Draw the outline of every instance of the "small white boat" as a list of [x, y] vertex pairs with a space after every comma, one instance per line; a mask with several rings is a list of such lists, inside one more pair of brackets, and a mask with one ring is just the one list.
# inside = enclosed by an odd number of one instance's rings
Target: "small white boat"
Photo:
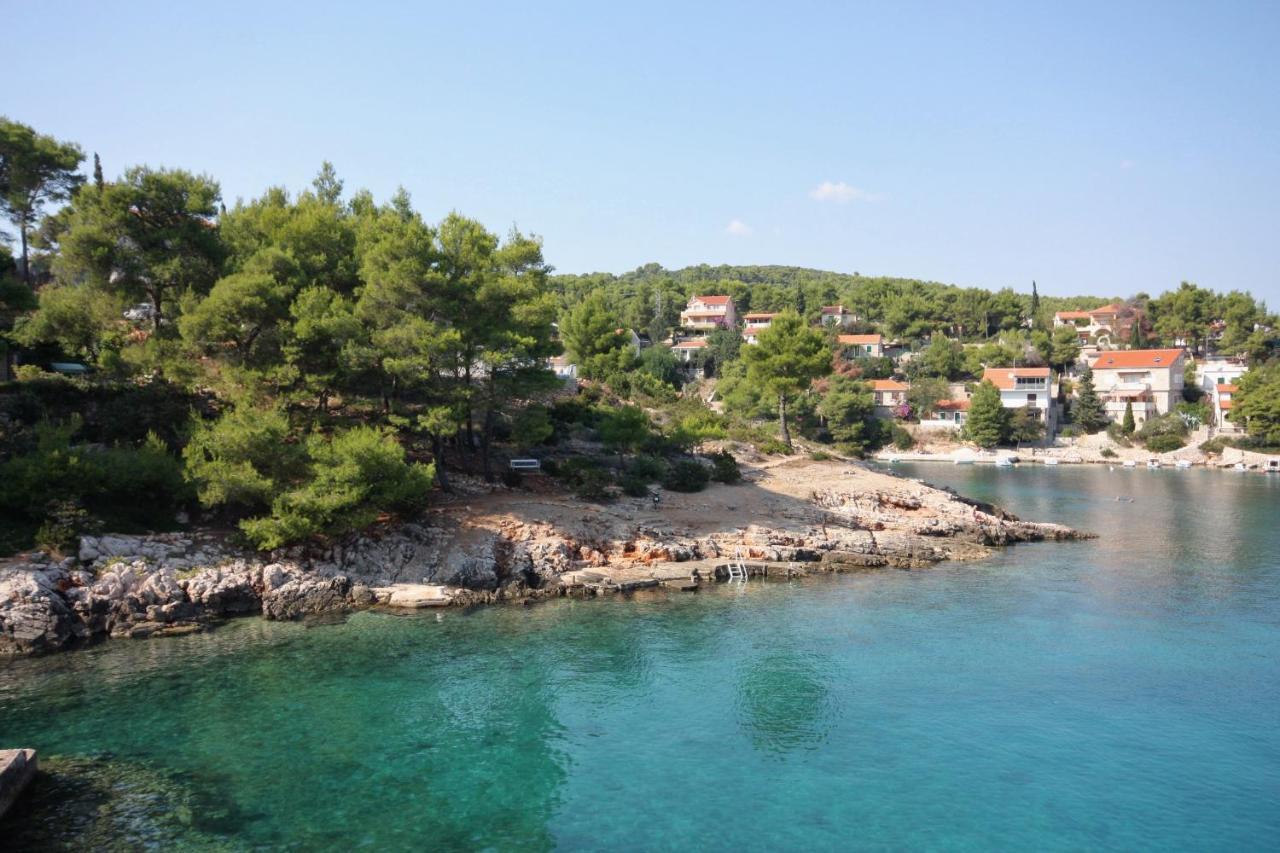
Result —
[[1122, 465], [1126, 468], [1136, 468], [1137, 464], [1135, 460], [1129, 459], [1123, 461]]
[[1242, 471], [1247, 471], [1247, 466], [1242, 462], [1237, 462], [1233, 467], [1234, 470], [1244, 472]]
[[958, 465], [969, 465], [974, 464], [975, 460], [971, 457], [958, 457], [953, 460], [953, 464]]
[[1148, 460], [1146, 464], [1148, 469], [1157, 469], [1161, 467], [1161, 464], [1158, 460], [1152, 459]]
[[998, 467], [1013, 467], [1015, 459], [1007, 456], [1001, 456], [996, 459], [994, 464]]
[[1055, 458], [1048, 458], [1044, 460], [1044, 464], [1050, 466], [1055, 466], [1059, 465], [1059, 460]]
[[1192, 467], [1192, 461], [1184, 459], [1180, 459], [1175, 462], [1175, 467], [1179, 469], [1188, 469]]

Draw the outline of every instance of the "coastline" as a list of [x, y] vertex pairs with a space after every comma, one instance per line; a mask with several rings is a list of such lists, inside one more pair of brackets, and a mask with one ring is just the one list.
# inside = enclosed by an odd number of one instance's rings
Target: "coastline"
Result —
[[749, 574], [795, 577], [816, 571], [831, 572], [883, 567], [920, 568], [946, 560], [980, 560], [995, 548], [1021, 542], [1086, 538], [1090, 535], [1059, 524], [1023, 521], [1001, 509], [861, 464], [792, 458], [744, 463], [744, 483], [690, 494], [664, 492], [660, 502], [623, 498], [609, 504], [589, 504], [546, 489], [514, 490], [471, 484], [466, 493], [448, 498], [419, 519], [383, 527], [322, 548], [291, 548], [261, 556], [235, 548], [224, 535], [209, 531], [134, 537], [85, 537], [78, 554], [58, 562], [31, 555], [0, 568], [0, 655], [24, 655], [74, 648], [107, 638], [153, 638], [200, 631], [232, 616], [253, 615], [282, 620], [368, 608], [462, 607], [568, 596], [594, 596], [659, 585], [691, 590], [727, 577], [729, 562], [741, 562]]

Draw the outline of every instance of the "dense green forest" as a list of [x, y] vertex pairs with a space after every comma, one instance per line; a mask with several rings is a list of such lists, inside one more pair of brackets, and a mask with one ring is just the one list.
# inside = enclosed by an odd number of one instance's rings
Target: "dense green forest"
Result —
[[[915, 415], [926, 413], [944, 380], [973, 380], [990, 364], [1070, 364], [1079, 352], [1073, 332], [1051, 329], [1052, 312], [1123, 300], [1118, 297], [1055, 298], [1020, 292], [784, 267], [694, 267], [670, 271], [652, 263], [627, 274], [554, 275], [539, 238], [515, 231], [501, 236], [459, 213], [426, 222], [403, 189], [385, 201], [347, 187], [327, 162], [301, 192], [278, 187], [228, 206], [214, 177], [178, 169], [130, 166], [109, 177], [95, 154], [87, 175], [83, 149], [0, 117], [0, 204], [13, 250], [0, 246], [0, 338], [14, 378], [0, 387], [0, 551], [38, 542], [55, 548], [96, 527], [153, 528], [176, 524], [175, 510], [201, 514], [202, 522], [236, 524], [247, 541], [263, 549], [337, 535], [422, 508], [433, 489], [451, 489], [450, 473], [519, 480], [502, 466], [510, 454], [540, 452], [565, 485], [590, 498], [646, 493], [651, 482], [684, 489], [737, 476], [731, 457], [716, 456], [710, 469], [688, 456], [703, 441], [725, 438], [751, 442], [766, 452], [790, 450], [791, 430], [855, 453], [909, 438], [899, 425], [875, 418], [867, 379], [896, 372], [889, 360], [851, 358], [815, 322], [822, 305], [842, 304], [862, 318], [854, 330], [879, 331], [917, 351], [906, 371], [916, 384]], [[1246, 293], [1219, 294], [1186, 283], [1164, 295], [1126, 300], [1143, 309], [1142, 343], [1184, 336], [1266, 360], [1274, 318]], [[757, 346], [744, 347], [736, 331], [715, 332], [694, 365], [680, 365], [668, 347], [632, 348], [630, 328], [661, 342], [671, 334], [689, 295], [732, 295], [739, 310], [783, 312]], [[547, 362], [563, 351], [577, 366], [584, 390], [567, 396]], [[720, 413], [685, 386], [708, 377], [717, 378]], [[617, 456], [619, 464], [561, 450], [583, 440]]]

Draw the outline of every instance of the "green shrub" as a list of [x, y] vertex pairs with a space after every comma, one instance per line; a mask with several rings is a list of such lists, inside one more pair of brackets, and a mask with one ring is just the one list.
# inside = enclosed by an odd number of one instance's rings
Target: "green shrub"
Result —
[[1186, 442], [1182, 437], [1171, 434], [1164, 434], [1155, 436], [1146, 442], [1146, 448], [1150, 451], [1156, 453], [1163, 453], [1179, 449], [1185, 446]]
[[621, 480], [620, 485], [622, 492], [627, 496], [640, 498], [649, 496], [648, 479], [637, 476], [633, 472], [628, 472]]
[[663, 487], [671, 491], [684, 492], [695, 492], [703, 490], [710, 480], [710, 473], [705, 466], [697, 462], [689, 460], [679, 460], [670, 466], [663, 481]]
[[46, 509], [45, 519], [35, 534], [35, 544], [41, 548], [56, 554], [74, 554], [78, 548], [80, 536], [98, 532], [102, 525], [76, 500], [58, 500], [50, 502]]
[[1201, 451], [1208, 454], [1221, 454], [1226, 447], [1235, 446], [1236, 442], [1226, 436], [1219, 435], [1200, 444], [1197, 448]]
[[612, 496], [609, 490], [612, 480], [608, 472], [601, 468], [583, 469], [578, 477], [574, 489], [574, 494], [581, 499], [594, 502], [604, 502], [609, 500]]
[[282, 408], [259, 410], [246, 406], [237, 408], [211, 423], [193, 416], [191, 435], [183, 454], [187, 479], [194, 484], [201, 504], [208, 508], [228, 506], [257, 511], [269, 507], [275, 497], [305, 475], [305, 449], [291, 442], [289, 420]]
[[1131, 446], [1130, 436], [1125, 430], [1122, 424], [1111, 422], [1106, 429], [1106, 433], [1111, 440], [1120, 446], [1127, 447]]
[[827, 461], [833, 458], [830, 454], [824, 451], [815, 451], [810, 453], [810, 459], [814, 461]]
[[1109, 459], [1117, 457], [1117, 454], [1113, 449], [1109, 448], [1103, 448], [1100, 453], [1100, 457]]
[[891, 427], [891, 439], [893, 444], [896, 449], [905, 451], [913, 447], [915, 442], [910, 432], [903, 427], [894, 422]]
[[712, 463], [711, 479], [717, 482], [728, 484], [740, 483], [742, 476], [738, 463], [734, 456], [726, 451], [721, 451], [710, 456]]
[[645, 455], [632, 458], [627, 471], [629, 476], [641, 479], [646, 483], [661, 482], [666, 472], [666, 463], [658, 457]]
[[755, 445], [757, 450], [762, 453], [768, 455], [787, 455], [791, 452], [784, 443], [779, 439], [770, 437], [759, 442]]
[[423, 507], [434, 479], [434, 466], [406, 462], [404, 450], [390, 433], [361, 425], [336, 435], [331, 440], [319, 434], [308, 439], [309, 479], [304, 485], [277, 496], [272, 503], [271, 515], [243, 520], [239, 526], [251, 542], [260, 549], [268, 550], [323, 534], [338, 535], [368, 526], [383, 512], [408, 512]]

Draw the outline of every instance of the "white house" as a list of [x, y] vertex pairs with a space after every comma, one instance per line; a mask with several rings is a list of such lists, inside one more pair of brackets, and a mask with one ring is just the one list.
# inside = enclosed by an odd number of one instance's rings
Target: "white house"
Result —
[[1000, 392], [1002, 405], [1007, 409], [1025, 409], [1045, 425], [1047, 437], [1052, 437], [1056, 422], [1050, 369], [1046, 367], [1017, 367], [1013, 368], [986, 368], [981, 379], [991, 382]]
[[858, 322], [858, 316], [852, 312], [848, 311], [843, 305], [822, 306], [820, 317], [822, 326], [837, 326], [841, 328], [846, 328]]
[[700, 338], [691, 338], [677, 343], [672, 346], [672, 350], [678, 360], [685, 364], [689, 364], [695, 361], [698, 354], [707, 348], [707, 340]]
[[709, 331], [719, 328], [735, 328], [737, 323], [736, 309], [730, 297], [725, 295], [708, 295], [690, 297], [685, 310], [680, 313], [680, 323], [682, 327], [700, 331]]
[[883, 337], [879, 334], [849, 334], [836, 336], [839, 346], [850, 351], [853, 356], [860, 357], [882, 357], [884, 353]]
[[1213, 416], [1213, 425], [1219, 432], [1233, 434], [1244, 433], [1243, 425], [1233, 422], [1230, 417], [1234, 404], [1234, 396], [1239, 389], [1235, 384], [1216, 384], [1210, 394]]
[[744, 341], [749, 344], [754, 344], [758, 342], [758, 336], [764, 329], [769, 328], [777, 313], [756, 312], [743, 315], [744, 324], [743, 337]]
[[896, 410], [907, 403], [907, 393], [911, 387], [907, 384], [893, 379], [875, 379], [870, 381], [876, 410], [875, 414], [881, 417], [889, 417], [895, 414]]
[[1247, 365], [1244, 360], [1236, 358], [1212, 357], [1196, 363], [1196, 376], [1200, 388], [1206, 392], [1211, 394], [1217, 386], [1224, 384], [1235, 384], [1247, 370]]
[[1136, 425], [1147, 419], [1170, 412], [1181, 399], [1185, 380], [1185, 351], [1181, 349], [1152, 349], [1142, 350], [1112, 351], [1101, 353], [1091, 364], [1095, 388], [1103, 402], [1108, 417], [1113, 421], [1120, 422], [1128, 405], [1132, 404]]
[[937, 401], [935, 409], [929, 417], [922, 417], [919, 422], [919, 427], [926, 429], [941, 429], [958, 430], [963, 426], [967, 419], [970, 403], [969, 399], [948, 399]]

